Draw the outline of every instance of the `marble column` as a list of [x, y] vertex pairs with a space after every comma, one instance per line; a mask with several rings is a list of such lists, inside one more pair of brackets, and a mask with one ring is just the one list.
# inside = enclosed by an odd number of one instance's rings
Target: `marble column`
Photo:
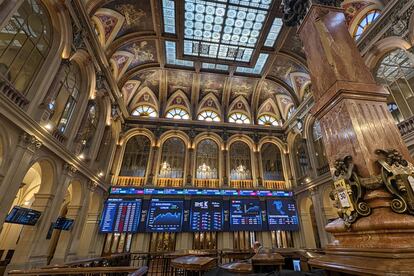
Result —
[[220, 152], [222, 152], [222, 161], [223, 159], [222, 168], [222, 181], [221, 185], [225, 187], [227, 187], [229, 186], [229, 182], [228, 167], [229, 167], [228, 160], [228, 150], [224, 149]]
[[159, 155], [159, 146], [153, 146], [152, 149], [153, 154], [152, 159], [150, 164], [151, 164], [150, 168], [150, 173], [148, 177], [147, 185], [149, 186], [153, 186], [157, 183], [153, 182], [156, 180], [154, 178], [157, 174], [157, 162]]
[[10, 164], [0, 184], [0, 232], [5, 219], [8, 213], [25, 176], [31, 165], [32, 160], [35, 153], [41, 146], [43, 144], [34, 136], [30, 135], [24, 132], [20, 137], [20, 141], [15, 150]]
[[325, 217], [325, 213], [323, 211], [323, 201], [320, 195], [320, 192], [318, 188], [312, 188], [311, 190], [310, 188], [310, 193], [313, 207], [315, 212], [315, 217], [317, 225], [318, 232], [322, 248], [323, 247], [325, 247], [328, 243], [329, 239], [328, 238], [328, 233], [324, 230], [324, 226], [325, 226], [327, 222]]
[[[371, 215], [361, 216], [348, 228], [343, 218], [329, 224], [325, 229], [335, 236], [335, 241], [327, 246], [327, 255], [311, 261], [313, 265], [328, 268], [333, 264], [350, 274], [363, 273], [383, 274], [391, 271], [395, 273], [414, 273], [414, 267], [407, 265], [414, 262], [414, 241], [411, 237], [414, 233], [414, 216], [406, 214], [398, 214], [390, 209], [393, 197], [385, 190], [385, 186], [379, 176], [380, 168], [377, 162], [379, 158], [376, 153], [377, 149], [385, 150], [391, 147], [399, 152], [405, 160], [412, 160], [392, 117], [387, 108], [387, 100], [388, 92], [381, 86], [377, 85], [373, 76], [365, 64], [353, 39], [350, 35], [342, 9], [331, 6], [319, 5], [320, 0], [304, 1], [290, 0], [285, 3], [285, 19], [288, 24], [301, 23], [298, 32], [303, 43], [312, 80], [312, 91], [315, 103], [312, 113], [320, 121], [324, 145], [331, 169], [335, 170], [335, 161], [350, 156], [363, 186], [367, 191], [363, 199], [371, 209]], [[333, 5], [339, 1], [322, 1]], [[307, 15], [294, 13], [298, 11], [305, 11]]]
[[255, 167], [256, 171], [257, 187], [263, 187], [262, 169], [261, 155], [260, 151], [255, 151], [254, 153]]
[[193, 178], [193, 171], [194, 155], [195, 153], [194, 148], [190, 147], [192, 148], [188, 148], [188, 153], [186, 173], [187, 173], [185, 186], [193, 186], [192, 180]]

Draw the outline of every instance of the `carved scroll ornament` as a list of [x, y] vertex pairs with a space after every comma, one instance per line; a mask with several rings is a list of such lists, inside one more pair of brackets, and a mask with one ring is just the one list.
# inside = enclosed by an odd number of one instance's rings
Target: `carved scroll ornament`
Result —
[[398, 151], [394, 150], [377, 150], [376, 152], [381, 158], [377, 161], [381, 166], [381, 174], [382, 180], [387, 190], [392, 194], [394, 198], [391, 202], [391, 209], [397, 213], [408, 213], [414, 215], [414, 165], [404, 159]]

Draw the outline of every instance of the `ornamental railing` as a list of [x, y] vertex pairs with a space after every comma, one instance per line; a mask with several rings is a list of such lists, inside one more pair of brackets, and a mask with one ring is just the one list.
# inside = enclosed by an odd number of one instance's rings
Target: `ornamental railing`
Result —
[[254, 188], [253, 184], [253, 180], [231, 180], [230, 183], [230, 187], [232, 188], [249, 189]]
[[182, 187], [183, 185], [183, 179], [181, 178], [158, 178], [157, 181], [157, 185], [155, 186], [164, 187]]
[[264, 188], [268, 189], [272, 189], [283, 190], [285, 189], [285, 181], [277, 181], [265, 180], [263, 183]]
[[138, 186], [136, 187], [144, 186], [145, 178], [143, 177], [125, 176], [118, 176], [116, 183], [119, 186]]
[[215, 188], [219, 188], [219, 179], [193, 179], [194, 187]]
[[0, 92], [10, 99], [11, 100], [17, 105], [21, 108], [24, 108], [29, 102], [29, 100], [20, 92], [16, 89], [15, 90], [14, 86], [4, 75], [0, 74]]
[[414, 116], [411, 117], [405, 120], [397, 125], [399, 129], [401, 136], [404, 136], [412, 132], [414, 132]]

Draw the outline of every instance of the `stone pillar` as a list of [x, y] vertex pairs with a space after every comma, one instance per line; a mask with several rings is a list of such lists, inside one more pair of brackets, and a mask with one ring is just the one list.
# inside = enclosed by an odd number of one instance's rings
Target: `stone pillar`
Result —
[[147, 184], [149, 186], [153, 186], [157, 183], [153, 182], [156, 180], [154, 178], [157, 174], [157, 162], [159, 155], [159, 146], [154, 146], [152, 147], [153, 157], [150, 164], [149, 173]]
[[0, 184], [0, 231], [7, 215], [24, 178], [31, 165], [32, 158], [36, 151], [41, 147], [42, 143], [34, 136], [30, 135], [26, 133], [23, 133], [20, 138], [19, 144], [17, 146], [14, 152], [14, 156], [2, 181]]
[[222, 167], [222, 177], [223, 175], [222, 182], [222, 186], [227, 187], [229, 186], [229, 182], [228, 167], [228, 151], [227, 149], [223, 149], [222, 152], [222, 157], [223, 162]]
[[325, 217], [325, 213], [323, 211], [323, 201], [320, 195], [320, 191], [316, 188], [311, 188], [310, 191], [311, 198], [313, 206], [315, 213], [315, 217], [317, 225], [318, 232], [322, 248], [323, 247], [325, 247], [328, 243], [329, 239], [328, 238], [328, 233], [325, 231], [324, 226], [326, 225], [327, 221]]
[[[414, 233], [414, 216], [393, 212], [390, 207], [393, 196], [387, 192], [379, 174], [381, 170], [377, 162], [379, 158], [376, 154], [377, 149], [383, 150], [391, 147], [399, 152], [405, 160], [412, 160], [392, 117], [387, 108], [387, 100], [388, 92], [381, 86], [377, 85], [374, 78], [361, 57], [354, 40], [349, 33], [342, 10], [332, 6], [322, 6], [313, 2], [334, 4], [342, 1], [307, 1], [291, 0], [285, 2], [285, 20], [288, 25], [301, 24], [298, 32], [303, 43], [311, 76], [315, 104], [311, 113], [320, 121], [324, 143], [331, 170], [337, 169], [338, 175], [348, 175], [343, 167], [335, 166], [335, 161], [351, 156], [353, 165], [357, 170], [362, 189], [366, 189], [363, 210], [358, 203], [353, 205], [362, 211], [371, 209], [371, 213], [359, 211], [357, 220], [349, 227], [342, 218], [330, 224], [325, 228], [335, 236], [335, 241], [327, 247], [327, 255], [311, 261], [311, 265], [327, 268], [333, 263], [342, 270], [350, 274], [360, 273], [365, 274], [384, 274], [391, 272], [398, 274], [414, 274], [414, 267], [407, 265], [414, 262], [414, 241], [411, 237]], [[296, 14], [296, 12], [307, 12], [307, 14]]]
[[261, 158], [261, 154], [260, 151], [255, 151], [254, 154], [254, 159], [256, 164], [255, 168], [256, 170], [257, 186], [259, 187], [263, 187], [262, 168]]
[[186, 171], [187, 172], [186, 181], [185, 185], [188, 186], [193, 186], [192, 180], [193, 178], [193, 170], [194, 152], [194, 148], [190, 147], [192, 148], [188, 148], [187, 162], [187, 166]]

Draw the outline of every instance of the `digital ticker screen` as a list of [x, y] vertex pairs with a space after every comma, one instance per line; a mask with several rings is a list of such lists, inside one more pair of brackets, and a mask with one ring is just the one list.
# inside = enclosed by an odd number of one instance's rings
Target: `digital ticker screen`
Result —
[[139, 224], [142, 204], [141, 199], [135, 199], [129, 200], [117, 199], [109, 199], [105, 204], [103, 213], [100, 225], [100, 232], [103, 233], [125, 233], [123, 232], [132, 233], [137, 232]]
[[183, 200], [152, 199], [150, 203], [148, 214], [147, 223], [147, 228], [146, 228], [148, 232], [179, 232], [182, 230], [183, 210]]
[[269, 230], [278, 230], [291, 231], [295, 231], [299, 230], [298, 219], [295, 201], [288, 199], [272, 199], [267, 201], [267, 210], [268, 222]]
[[259, 200], [242, 199], [240, 200], [230, 200], [230, 231], [262, 231], [262, 221], [260, 204]]
[[10, 212], [7, 216], [5, 222], [10, 223], [26, 225], [30, 225], [34, 226], [37, 222], [41, 216], [41, 212], [31, 209], [25, 208], [18, 206], [14, 206]]
[[193, 231], [199, 232], [216, 231], [223, 231], [223, 202], [220, 200], [211, 200], [195, 199], [191, 201], [191, 207], [190, 230]]

